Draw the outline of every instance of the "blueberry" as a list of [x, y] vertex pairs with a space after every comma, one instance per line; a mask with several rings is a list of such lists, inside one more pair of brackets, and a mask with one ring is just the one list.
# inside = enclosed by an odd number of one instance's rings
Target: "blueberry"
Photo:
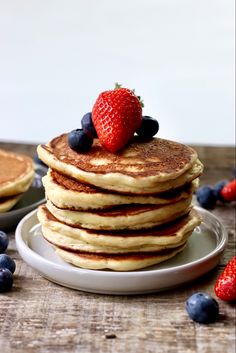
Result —
[[202, 207], [208, 209], [212, 209], [215, 207], [217, 199], [213, 189], [209, 186], [203, 186], [199, 188], [196, 193], [197, 197], [197, 200]]
[[72, 149], [78, 152], [85, 152], [89, 151], [91, 147], [93, 142], [93, 138], [89, 134], [85, 133], [82, 129], [75, 129], [77, 130], [72, 130], [68, 135], [68, 143], [71, 149]]
[[9, 291], [12, 287], [13, 281], [13, 276], [11, 272], [6, 268], [0, 268], [0, 292], [5, 292]]
[[0, 231], [0, 254], [4, 252], [7, 248], [9, 243], [9, 239], [6, 233], [2, 231]]
[[37, 153], [35, 153], [33, 158], [35, 163], [43, 166], [48, 167], [39, 157]]
[[233, 175], [235, 179], [236, 177], [236, 165], [233, 169]]
[[16, 265], [14, 260], [9, 256], [5, 254], [0, 254], [0, 268], [6, 268], [13, 274], [16, 268]]
[[137, 131], [135, 132], [141, 137], [146, 138], [150, 138], [152, 137], [158, 132], [159, 128], [159, 124], [157, 120], [152, 118], [148, 116], [143, 116], [142, 119], [141, 125]]
[[224, 198], [220, 195], [222, 194], [220, 193], [224, 186], [230, 182], [227, 180], [222, 180], [215, 184], [213, 189], [216, 199], [222, 202], [225, 202]]
[[208, 323], [213, 322], [217, 319], [219, 312], [219, 306], [216, 300], [210, 296], [205, 293], [204, 293], [199, 292], [194, 294], [189, 298], [188, 299], [186, 303], [186, 310], [189, 316], [192, 320], [197, 322], [200, 323]]
[[92, 134], [92, 135], [94, 138], [97, 137], [97, 133], [94, 127], [92, 119], [92, 113], [90, 112], [86, 114], [85, 114], [82, 119], [81, 122], [82, 127], [85, 132]]

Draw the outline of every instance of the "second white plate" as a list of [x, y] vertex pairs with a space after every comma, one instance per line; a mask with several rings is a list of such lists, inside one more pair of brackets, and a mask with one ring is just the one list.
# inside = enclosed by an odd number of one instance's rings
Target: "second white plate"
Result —
[[63, 261], [55, 252], [52, 246], [44, 240], [41, 231], [41, 227], [38, 223], [35, 210], [23, 218], [16, 229], [16, 242], [17, 248], [23, 260], [36, 270], [44, 277], [58, 284], [75, 289], [84, 291], [97, 293], [126, 295], [131, 294], [140, 294], [154, 292], [163, 290], [178, 286], [186, 282], [193, 280], [209, 271], [217, 265], [221, 255], [227, 243], [227, 233], [221, 223], [214, 215], [207, 211], [197, 207], [196, 208], [203, 220], [202, 224], [194, 230], [184, 251], [173, 258], [160, 264], [141, 270], [129, 272], [118, 272], [99, 270], [88, 270], [75, 267]]

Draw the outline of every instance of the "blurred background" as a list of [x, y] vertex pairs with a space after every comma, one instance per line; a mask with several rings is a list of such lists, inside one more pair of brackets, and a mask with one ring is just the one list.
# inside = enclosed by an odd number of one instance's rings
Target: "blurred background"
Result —
[[94, 102], [101, 91], [113, 88], [115, 82], [122, 83], [125, 87], [134, 88], [144, 101], [144, 114], [157, 118], [160, 124], [159, 136], [190, 144], [231, 145], [235, 143], [234, 80], [234, 0], [121, 0], [117, 1], [101, 0], [0, 0], [0, 140], [5, 141], [44, 142], [59, 134], [79, 127], [82, 116], [92, 108]]

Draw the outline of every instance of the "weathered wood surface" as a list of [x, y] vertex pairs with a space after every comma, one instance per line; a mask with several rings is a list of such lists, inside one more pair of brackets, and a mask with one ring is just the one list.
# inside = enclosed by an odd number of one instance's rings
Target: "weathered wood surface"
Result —
[[[214, 295], [213, 287], [216, 279], [228, 260], [232, 257], [235, 251], [235, 208], [233, 204], [225, 206], [220, 205], [212, 212], [221, 218], [229, 234], [229, 243], [219, 265], [213, 271], [193, 282], [176, 289], [150, 295], [128, 296], [112, 296], [91, 294], [68, 289], [52, 283], [43, 278], [21, 260], [15, 249], [14, 232], [11, 233], [11, 242], [7, 253], [15, 259], [17, 264], [13, 290], [5, 294], [0, 294], [0, 353], [31, 353], [78, 352], [83, 353], [96, 352], [108, 353], [112, 352], [147, 353], [155, 352], [159, 353], [235, 353], [235, 305], [220, 301], [220, 318], [216, 323], [208, 325], [201, 325], [190, 321], [185, 311], [185, 301], [193, 292], [204, 291]], [[213, 184], [221, 179], [232, 178], [232, 171], [235, 161], [234, 149], [227, 147], [203, 147], [195, 146], [201, 159], [205, 165], [205, 171], [201, 180], [203, 184], [209, 183]], [[0, 143], [0, 148], [19, 151], [32, 155], [35, 151], [35, 146], [5, 143]]]

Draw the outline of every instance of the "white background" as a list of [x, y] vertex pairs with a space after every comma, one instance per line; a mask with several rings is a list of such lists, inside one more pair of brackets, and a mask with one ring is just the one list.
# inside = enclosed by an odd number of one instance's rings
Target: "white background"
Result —
[[80, 127], [80, 120], [84, 113], [89, 112], [99, 92], [112, 88], [116, 81], [130, 88], [135, 88], [137, 93], [141, 95], [145, 104], [144, 113], [157, 118], [160, 124], [159, 136], [189, 143], [230, 145], [234, 143], [234, 0], [56, 0], [0, 0], [0, 140], [9, 140], [35, 142], [44, 142], [65, 131]]

